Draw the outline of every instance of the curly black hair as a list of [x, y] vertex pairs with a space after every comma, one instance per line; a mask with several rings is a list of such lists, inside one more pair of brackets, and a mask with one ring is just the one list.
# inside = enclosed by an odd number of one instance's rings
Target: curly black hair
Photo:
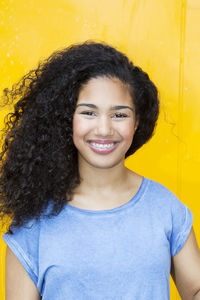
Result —
[[9, 227], [9, 233], [12, 234], [11, 227], [20, 227], [32, 218], [39, 219], [53, 198], [52, 210], [48, 213], [49, 217], [58, 214], [67, 202], [71, 200], [73, 189], [80, 184], [81, 180], [78, 170], [78, 155], [72, 139], [72, 126], [73, 116], [80, 89], [83, 85], [93, 78], [100, 77], [117, 78], [127, 85], [134, 103], [136, 111], [136, 115], [139, 119], [139, 124], [130, 147], [125, 155], [125, 159], [132, 154], [152, 137], [159, 112], [159, 103], [157, 89], [147, 74], [129, 60], [126, 55], [104, 42], [96, 42], [89, 40], [83, 43], [70, 45], [66, 48], [55, 52], [48, 58], [39, 63], [37, 68], [29, 72], [10, 90], [5, 88], [3, 98], [5, 105], [12, 103], [14, 107], [14, 112], [7, 115], [4, 120], [5, 127], [2, 131], [2, 152], [0, 152], [0, 217], [10, 216], [13, 222]]

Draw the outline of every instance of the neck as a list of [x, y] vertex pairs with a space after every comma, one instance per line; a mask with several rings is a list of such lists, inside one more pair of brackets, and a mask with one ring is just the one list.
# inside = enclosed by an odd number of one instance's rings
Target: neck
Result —
[[81, 178], [81, 182], [80, 184], [76, 189], [76, 191], [87, 191], [99, 192], [114, 191], [116, 192], [121, 189], [123, 184], [126, 180], [127, 179], [130, 172], [124, 165], [124, 161], [123, 160], [118, 163], [119, 164], [112, 166], [114, 167], [106, 168], [102, 168], [93, 166], [89, 164], [84, 160], [82, 160], [79, 156], [79, 173]]

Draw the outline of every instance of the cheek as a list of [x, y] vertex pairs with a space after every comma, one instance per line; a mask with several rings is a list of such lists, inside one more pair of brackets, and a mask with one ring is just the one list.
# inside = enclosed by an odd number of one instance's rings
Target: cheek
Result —
[[126, 141], [131, 143], [134, 135], [135, 129], [134, 131], [134, 126], [133, 122], [129, 122], [123, 126], [121, 126], [120, 131], [121, 135], [122, 135], [124, 140], [126, 140]]
[[75, 117], [73, 120], [73, 141], [76, 146], [76, 142], [81, 133], [80, 131], [81, 127], [79, 125], [78, 127], [78, 122]]
[[85, 136], [87, 132], [89, 128], [89, 127], [87, 123], [88, 122], [82, 122], [84, 121], [79, 118], [75, 117], [74, 116], [73, 123], [73, 140], [76, 145], [77, 140], [84, 137], [84, 134]]

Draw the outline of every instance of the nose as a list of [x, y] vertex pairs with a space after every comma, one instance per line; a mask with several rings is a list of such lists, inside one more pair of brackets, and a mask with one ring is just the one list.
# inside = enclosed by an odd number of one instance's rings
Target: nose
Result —
[[104, 137], [111, 136], [113, 135], [113, 131], [112, 122], [110, 118], [105, 116], [101, 116], [97, 121], [96, 125], [95, 132], [96, 135]]

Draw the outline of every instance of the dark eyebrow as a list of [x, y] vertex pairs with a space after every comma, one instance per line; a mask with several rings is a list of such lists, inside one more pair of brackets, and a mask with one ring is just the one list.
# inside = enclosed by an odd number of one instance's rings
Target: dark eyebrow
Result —
[[[123, 106], [119, 105], [117, 106], [113, 106], [112, 105], [111, 110], [115, 110], [126, 109], [127, 108], [133, 111], [134, 111], [131, 107], [127, 106]], [[83, 103], [79, 104], [75, 107], [82, 106], [87, 106], [91, 108], [98, 109], [98, 107], [97, 106], [93, 104], [92, 104]]]

